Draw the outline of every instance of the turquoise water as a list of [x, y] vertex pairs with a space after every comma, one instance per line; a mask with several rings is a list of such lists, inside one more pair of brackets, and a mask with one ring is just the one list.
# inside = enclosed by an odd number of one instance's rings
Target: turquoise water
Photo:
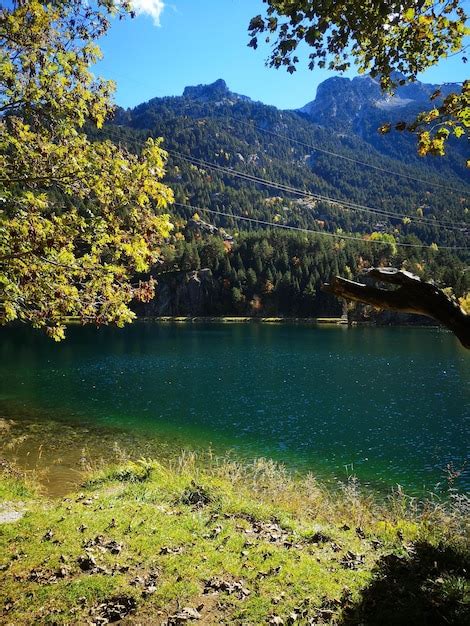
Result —
[[[398, 483], [411, 490], [431, 489], [444, 478], [443, 470], [450, 461], [458, 469], [468, 456], [468, 428], [470, 412], [470, 354], [461, 349], [452, 334], [434, 329], [402, 328], [313, 328], [306, 326], [242, 324], [164, 325], [139, 323], [124, 329], [70, 327], [66, 342], [55, 344], [39, 333], [22, 328], [4, 329], [0, 332], [0, 417], [34, 422], [41, 437], [40, 425], [47, 422], [44, 438], [51, 438], [50, 421], [75, 434], [75, 445], [81, 444], [80, 438], [95, 438], [95, 444], [110, 433], [133, 434], [145, 441], [158, 441], [167, 449], [212, 447], [217, 453], [229, 450], [242, 457], [268, 456], [295, 468], [341, 479], [352, 473], [368, 485], [389, 487]], [[470, 486], [470, 470], [466, 468], [459, 479], [459, 488]]]

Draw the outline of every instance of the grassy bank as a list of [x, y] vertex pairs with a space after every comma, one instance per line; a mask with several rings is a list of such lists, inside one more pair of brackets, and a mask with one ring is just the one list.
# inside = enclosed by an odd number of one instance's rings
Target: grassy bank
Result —
[[189, 455], [167, 468], [151, 460], [124, 464], [90, 475], [81, 492], [59, 501], [46, 501], [12, 469], [4, 466], [0, 490], [0, 571], [0, 624], [103, 624], [124, 619], [123, 623], [148, 624], [399, 624], [465, 624], [469, 616], [468, 518], [465, 514], [466, 499], [441, 505], [419, 505], [397, 492], [385, 504], [362, 492], [353, 480], [335, 495], [328, 492], [312, 477], [297, 479], [266, 460], [247, 465], [223, 462], [202, 465]]

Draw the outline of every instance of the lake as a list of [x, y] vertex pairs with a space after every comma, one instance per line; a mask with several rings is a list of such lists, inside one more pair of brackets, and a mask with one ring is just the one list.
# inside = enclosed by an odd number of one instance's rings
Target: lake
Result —
[[[468, 446], [470, 358], [450, 333], [432, 328], [314, 327], [303, 325], [137, 323], [124, 329], [69, 327], [66, 341], [56, 344], [38, 332], [23, 328], [1, 329], [0, 404], [2, 455], [16, 460], [20, 466], [41, 472], [52, 493], [63, 493], [78, 479], [80, 468], [99, 456], [121, 455], [171, 457], [186, 449], [203, 450], [211, 447], [217, 455], [230, 452], [239, 458], [270, 457], [298, 470], [309, 471], [332, 481], [355, 474], [363, 483], [386, 490], [399, 483], [413, 494], [435, 489], [437, 483], [445, 484], [445, 466], [451, 462], [458, 470], [469, 456]], [[470, 468], [466, 467], [456, 484], [462, 490], [470, 485]]]

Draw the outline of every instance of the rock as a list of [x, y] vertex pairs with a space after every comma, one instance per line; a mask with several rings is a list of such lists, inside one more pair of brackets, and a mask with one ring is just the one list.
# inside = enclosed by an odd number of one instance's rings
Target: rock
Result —
[[3, 503], [0, 507], [0, 524], [5, 523], [11, 523], [15, 522], [19, 520], [23, 517], [24, 513], [25, 512], [17, 510], [18, 502], [15, 508], [10, 508], [6, 505], [9, 503]]
[[217, 296], [217, 285], [209, 268], [187, 272], [176, 271], [158, 277], [158, 288], [155, 298], [148, 303], [136, 303], [135, 308], [137, 314], [145, 317], [160, 316], [202, 316], [211, 314], [212, 302]]
[[[315, 99], [298, 110], [314, 119], [317, 124], [329, 127], [334, 126], [336, 131], [363, 132], [367, 138], [366, 119], [374, 130], [378, 127], [377, 121], [383, 119], [384, 113], [388, 115], [392, 122], [400, 120], [416, 114], [416, 110], [421, 109], [438, 86], [417, 81], [397, 88], [393, 96], [382, 93], [379, 80], [368, 75], [362, 75], [352, 79], [337, 76], [329, 78], [318, 85]], [[440, 87], [443, 98], [453, 91], [459, 91], [456, 84], [449, 83]], [[395, 81], [400, 78], [398, 74], [394, 77]]]
[[53, 536], [53, 532], [52, 529], [49, 529], [44, 535], [42, 539], [44, 540], [42, 541], [47, 541], [51, 540]]

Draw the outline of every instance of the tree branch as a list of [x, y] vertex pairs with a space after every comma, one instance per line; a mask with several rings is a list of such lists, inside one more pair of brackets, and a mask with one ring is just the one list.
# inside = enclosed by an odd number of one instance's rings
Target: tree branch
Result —
[[385, 289], [356, 282], [339, 277], [334, 277], [330, 284], [324, 284], [323, 290], [345, 299], [369, 304], [380, 309], [385, 309], [428, 316], [434, 319], [451, 330], [457, 337], [465, 348], [470, 349], [470, 316], [465, 313], [456, 301], [450, 298], [440, 289], [431, 283], [423, 281], [418, 277], [408, 272], [392, 268], [372, 268], [366, 273], [369, 277], [378, 282], [396, 285], [397, 289]]

